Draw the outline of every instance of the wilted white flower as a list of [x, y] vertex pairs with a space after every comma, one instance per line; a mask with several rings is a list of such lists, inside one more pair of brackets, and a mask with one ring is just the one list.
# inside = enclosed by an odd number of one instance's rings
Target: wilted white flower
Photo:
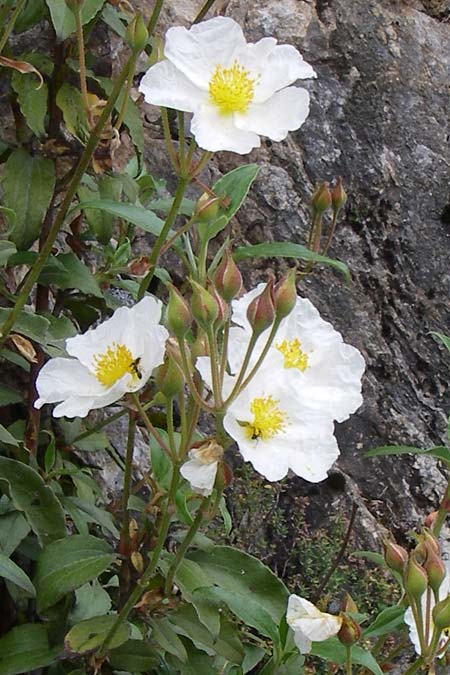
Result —
[[192, 26], [189, 30], [176, 26], [167, 32], [164, 53], [165, 59], [150, 68], [139, 85], [148, 103], [192, 113], [191, 131], [200, 147], [210, 151], [230, 150], [244, 155], [260, 145], [259, 135], [267, 136], [275, 141], [283, 140], [289, 131], [296, 130], [303, 124], [309, 113], [309, 94], [305, 89], [291, 86], [296, 80], [315, 77], [314, 71], [293, 46], [277, 44], [275, 38], [264, 38], [255, 44], [247, 43], [239, 25], [230, 18], [221, 16]]
[[[433, 591], [429, 587], [422, 596], [420, 601], [423, 626], [428, 626], [428, 641], [424, 635], [427, 647], [431, 644], [434, 629], [433, 612], [436, 603]], [[409, 628], [409, 637], [414, 647], [417, 654], [421, 656], [421, 648], [418, 629], [414, 617], [411, 607], [408, 607], [404, 615], [404, 620]], [[446, 599], [449, 595], [450, 585], [449, 573], [447, 568], [447, 573], [442, 582], [438, 592], [439, 601]], [[440, 646], [444, 644], [448, 636], [443, 635], [441, 639]]]
[[274, 365], [272, 358], [268, 356], [264, 363], [255, 376], [228, 407], [223, 423], [226, 431], [236, 442], [245, 460], [250, 461], [256, 470], [271, 481], [281, 480], [290, 469], [297, 475], [311, 482], [318, 482], [327, 478], [327, 472], [340, 454], [334, 434], [334, 425], [330, 416], [326, 416], [309, 404], [308, 391], [297, 390], [294, 381], [285, 377], [282, 371]]
[[214, 485], [219, 461], [223, 455], [223, 448], [214, 441], [210, 441], [200, 447], [192, 449], [189, 453], [189, 460], [182, 465], [180, 472], [185, 479], [189, 481], [194, 491], [204, 496], [211, 495]]
[[[366, 365], [360, 352], [354, 347], [343, 342], [342, 335], [334, 329], [330, 323], [323, 320], [317, 310], [309, 300], [298, 297], [293, 311], [281, 322], [269, 353], [278, 356], [278, 363], [288, 377], [295, 380], [298, 390], [307, 392], [309, 405], [321, 413], [326, 414], [338, 422], [342, 422], [358, 409], [362, 402], [361, 389], [361, 379]], [[238, 326], [231, 329], [229, 355], [230, 368], [233, 373], [239, 370], [252, 331], [246, 315], [249, 304], [265, 287], [261, 284], [233, 303], [232, 321]], [[255, 348], [252, 361], [255, 362], [266, 342], [269, 332], [265, 331], [259, 339]]]
[[35, 385], [39, 396], [34, 406], [39, 408], [48, 403], [60, 402], [53, 411], [54, 417], [85, 417], [90, 410], [106, 406], [120, 399], [125, 393], [138, 391], [147, 382], [154, 368], [163, 362], [165, 343], [168, 336], [167, 330], [159, 324], [162, 306], [160, 301], [147, 296], [131, 308], [122, 307], [115, 311], [112, 317], [84, 334], [66, 340], [66, 351], [72, 358], [54, 358], [47, 362], [40, 371]]
[[295, 643], [301, 653], [306, 654], [311, 651], [312, 642], [320, 642], [336, 635], [340, 630], [342, 623], [341, 617], [322, 612], [313, 604], [307, 600], [294, 594], [289, 596], [286, 618], [288, 624], [293, 631]]

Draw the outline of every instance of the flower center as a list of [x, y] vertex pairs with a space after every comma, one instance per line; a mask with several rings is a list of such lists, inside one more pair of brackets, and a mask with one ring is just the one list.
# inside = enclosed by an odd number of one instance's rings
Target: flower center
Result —
[[303, 372], [305, 371], [308, 366], [308, 356], [301, 348], [301, 342], [296, 338], [290, 341], [284, 340], [275, 346], [284, 356], [284, 368], [296, 368]]
[[99, 382], [105, 386], [110, 387], [118, 380], [128, 373], [140, 379], [141, 375], [139, 368], [139, 359], [134, 359], [129, 349], [125, 345], [114, 342], [102, 353], [94, 356], [95, 368], [95, 374]]
[[245, 422], [241, 425], [246, 427], [245, 433], [248, 439], [257, 439], [268, 440], [274, 437], [278, 433], [283, 431], [288, 420], [288, 415], [277, 406], [279, 402], [271, 396], [254, 398], [250, 406], [250, 410], [254, 417], [253, 422]]
[[251, 102], [254, 96], [254, 80], [249, 76], [250, 72], [240, 65], [236, 60], [230, 68], [224, 68], [218, 64], [209, 82], [209, 93], [211, 102], [217, 106], [223, 115], [228, 115], [232, 113], [246, 113]]

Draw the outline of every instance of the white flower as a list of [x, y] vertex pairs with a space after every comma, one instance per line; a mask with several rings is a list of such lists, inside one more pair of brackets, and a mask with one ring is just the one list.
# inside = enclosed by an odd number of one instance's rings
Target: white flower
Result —
[[159, 324], [162, 305], [160, 301], [150, 297], [146, 297], [131, 308], [122, 307], [115, 311], [112, 317], [84, 334], [66, 340], [66, 351], [72, 358], [53, 358], [45, 364], [38, 375], [36, 386], [39, 396], [34, 407], [39, 408], [48, 403], [60, 402], [53, 411], [54, 417], [85, 417], [91, 409], [101, 408], [115, 402], [128, 392], [135, 392], [145, 385], [155, 367], [163, 362], [166, 340], [168, 336], [167, 330]]
[[189, 460], [182, 465], [180, 472], [183, 477], [190, 482], [193, 490], [204, 496], [211, 495], [214, 485], [219, 461], [223, 455], [223, 448], [214, 441], [210, 441], [199, 448], [192, 449], [189, 453]]
[[228, 407], [224, 420], [224, 427], [228, 434], [235, 440], [244, 459], [251, 462], [255, 469], [271, 481], [277, 481], [284, 477], [290, 469], [297, 475], [311, 482], [318, 482], [327, 478], [327, 472], [339, 455], [339, 451], [334, 434], [334, 425], [330, 416], [325, 416], [309, 404], [308, 391], [303, 392], [297, 389], [294, 381], [284, 376], [282, 370], [274, 366], [272, 357], [267, 357], [263, 365], [252, 380]]
[[309, 94], [305, 89], [291, 86], [296, 80], [315, 77], [314, 71], [293, 46], [278, 45], [274, 38], [264, 38], [255, 44], [247, 43], [239, 26], [232, 18], [218, 17], [192, 26], [189, 30], [176, 26], [167, 32], [164, 53], [165, 59], [151, 67], [141, 81], [140, 90], [148, 103], [192, 113], [191, 131], [200, 147], [210, 151], [230, 150], [244, 155], [260, 145], [259, 135], [265, 135], [275, 141], [283, 140], [289, 131], [297, 130], [303, 123], [309, 114]]
[[301, 654], [308, 654], [311, 650], [312, 642], [320, 642], [334, 636], [339, 632], [343, 618], [322, 612], [313, 604], [307, 600], [296, 595], [290, 595], [288, 602], [286, 618], [288, 624], [293, 631], [295, 643]]
[[[360, 352], [354, 347], [343, 342], [342, 335], [334, 329], [332, 325], [322, 319], [319, 313], [309, 300], [298, 297], [293, 311], [281, 322], [270, 350], [270, 354], [277, 354], [280, 366], [288, 377], [294, 379], [299, 390], [307, 392], [309, 405], [340, 423], [359, 408], [362, 402], [361, 389], [361, 379], [366, 365]], [[253, 299], [262, 292], [265, 284], [261, 284], [233, 303], [232, 321], [240, 327], [231, 328], [229, 355], [229, 360], [232, 373], [236, 373], [239, 369], [251, 334], [251, 329], [246, 315], [248, 306]], [[266, 342], [269, 332], [265, 331], [257, 342], [252, 360], [253, 364]]]
[[[428, 640], [425, 639], [427, 646], [430, 645], [434, 629], [434, 624], [432, 614], [435, 604], [435, 600], [433, 591], [429, 587], [421, 597], [421, 610], [423, 626], [429, 626], [428, 635]], [[404, 613], [404, 620], [409, 628], [409, 636], [410, 640], [414, 646], [417, 654], [421, 656], [421, 649], [419, 637], [419, 632], [410, 606]], [[449, 572], [447, 568], [447, 573], [442, 582], [438, 593], [440, 601], [445, 599], [449, 594], [450, 585]], [[446, 642], [447, 636], [444, 635], [440, 641], [440, 646]]]

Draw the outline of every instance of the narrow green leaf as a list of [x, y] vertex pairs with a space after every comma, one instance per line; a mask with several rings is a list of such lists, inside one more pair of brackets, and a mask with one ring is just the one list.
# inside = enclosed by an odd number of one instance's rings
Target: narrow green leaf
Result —
[[16, 246], [13, 242], [2, 240], [0, 240], [0, 267], [5, 266], [8, 260], [11, 256], [17, 252]]
[[[142, 153], [144, 149], [144, 133], [143, 124], [139, 108], [129, 95], [125, 115], [123, 122], [128, 129], [133, 143], [139, 152]], [[113, 89], [113, 84], [109, 78], [101, 77], [97, 77], [96, 79], [105, 92], [108, 97]], [[122, 108], [125, 92], [122, 92], [115, 103], [115, 108], [117, 112], [120, 112]]]
[[22, 402], [23, 398], [21, 394], [15, 390], [9, 387], [5, 386], [0, 386], [0, 407], [2, 407], [13, 404]]
[[[18, 319], [14, 326], [14, 331], [39, 343], [45, 342], [45, 336], [50, 325], [49, 320], [39, 315], [27, 310], [22, 310], [19, 314]], [[0, 326], [9, 316], [11, 309], [0, 308]]]
[[66, 533], [64, 515], [61, 507], [53, 492], [44, 482], [35, 470], [21, 462], [4, 457], [0, 457], [0, 485], [7, 483], [9, 495], [16, 509], [23, 512], [29, 524], [43, 546], [54, 540], [64, 537]]
[[[145, 209], [134, 205], [122, 202], [116, 202], [109, 200], [92, 200], [94, 201], [83, 202], [79, 204], [77, 208], [86, 209], [99, 209], [116, 216], [139, 227], [145, 231], [157, 236], [159, 235], [162, 229], [164, 222], [151, 211]], [[170, 236], [174, 233], [171, 231], [169, 235]]]
[[363, 636], [364, 638], [371, 637], [377, 637], [400, 630], [404, 625], [404, 621], [405, 607], [394, 606], [393, 607], [389, 607], [381, 611], [376, 618], [364, 631]]
[[120, 20], [120, 14], [118, 10], [110, 4], [106, 4], [102, 11], [102, 18], [105, 23], [117, 33], [120, 37], [125, 38], [126, 32], [126, 27], [124, 23]]
[[0, 552], [4, 555], [8, 557], [14, 552], [19, 545], [27, 536], [30, 531], [30, 526], [20, 511], [11, 511], [0, 516]]
[[52, 648], [49, 647], [47, 631], [44, 625], [40, 624], [24, 624], [14, 628], [0, 639], [0, 675], [17, 675], [21, 673], [29, 673], [38, 669], [44, 668], [57, 660], [63, 648], [59, 646]]
[[168, 618], [164, 617], [162, 618], [149, 619], [149, 623], [152, 629], [151, 638], [165, 651], [174, 655], [182, 661], [187, 662], [187, 653], [182, 641], [180, 640]]
[[6, 556], [0, 553], [0, 577], [8, 580], [26, 592], [26, 594], [32, 597], [35, 597], [36, 593], [35, 589], [31, 581], [27, 575], [19, 566]]
[[54, 256], [50, 256], [45, 265], [39, 278], [39, 283], [45, 286], [53, 285], [63, 290], [68, 289], [75, 289], [79, 290], [87, 295], [102, 298], [103, 294], [98, 283], [90, 270], [73, 252]]
[[[313, 643], [311, 654], [315, 655], [334, 663], [341, 665], [345, 663], [346, 659], [346, 647], [336, 638], [334, 637], [322, 642]], [[371, 653], [355, 645], [352, 649], [352, 659], [353, 663], [364, 666], [376, 675], [383, 675], [383, 672], [375, 659]]]
[[[69, 8], [64, 0], [46, 0], [47, 4], [49, 8], [52, 21], [58, 40], [63, 41], [76, 31], [75, 15]], [[81, 12], [82, 24], [84, 25], [93, 19], [96, 14], [103, 7], [105, 0], [84, 0]]]
[[[94, 650], [101, 645], [109, 631], [117, 619], [117, 615], [108, 615], [95, 617], [84, 621], [76, 625], [69, 631], [65, 637], [65, 652], [68, 657], [84, 654]], [[130, 635], [130, 624], [124, 623], [119, 627], [112, 640], [110, 646], [111, 648], [118, 647], [126, 641]]]
[[437, 332], [431, 331], [431, 334], [437, 337], [446, 348], [450, 353], [450, 337], [444, 334]]
[[63, 115], [65, 125], [71, 135], [79, 139], [82, 144], [86, 143], [89, 136], [89, 126], [83, 102], [82, 96], [79, 90], [68, 83], [64, 82], [58, 91], [56, 97], [56, 103]]
[[444, 461], [450, 464], [450, 448], [443, 446], [438, 446], [428, 449], [424, 449], [413, 446], [397, 446], [381, 446], [367, 452], [362, 456], [365, 458], [380, 456], [408, 454], [414, 454], [431, 456]]
[[220, 210], [220, 215], [225, 215], [229, 221], [241, 206], [247, 195], [253, 182], [256, 178], [259, 172], [260, 168], [257, 164], [250, 164], [237, 167], [219, 179], [213, 186], [212, 191], [221, 198], [227, 198], [230, 202]]
[[119, 647], [110, 651], [108, 660], [110, 664], [114, 669], [135, 673], [148, 672], [146, 671], [157, 672], [155, 669], [160, 665], [160, 660], [158, 652], [150, 645], [142, 640], [129, 639]]
[[14, 25], [14, 33], [18, 34], [28, 30], [45, 17], [46, 9], [45, 0], [27, 0], [27, 1], [23, 9], [18, 16]]
[[115, 559], [115, 556], [106, 542], [93, 536], [75, 535], [53, 542], [42, 550], [38, 558], [35, 585], [37, 593], [37, 608], [39, 614], [44, 611], [55, 604], [68, 593], [96, 578], [110, 566]]
[[[48, 87], [45, 82], [40, 86], [39, 81], [36, 75], [31, 73], [21, 73], [15, 70], [12, 75], [11, 82], [12, 87], [16, 93], [21, 111], [24, 116], [29, 127], [37, 137], [41, 137], [45, 136], [45, 118], [47, 113], [48, 93]], [[32, 64], [42, 75], [51, 74], [53, 67], [53, 63], [45, 56], [38, 53], [32, 54], [22, 54], [21, 59]]]
[[10, 238], [15, 244], [18, 250], [27, 249], [40, 235], [43, 220], [54, 191], [55, 181], [55, 171], [53, 162], [40, 156], [32, 156], [22, 149], [17, 149], [11, 153], [6, 163], [3, 180], [4, 200], [4, 205], [14, 210], [16, 215], [16, 219], [10, 230]]
[[238, 247], [234, 251], [233, 256], [236, 261], [257, 257], [283, 257], [298, 258], [307, 261], [312, 261], [330, 266], [337, 270], [344, 276], [346, 281], [350, 283], [351, 279], [349, 269], [345, 263], [314, 253], [301, 244], [286, 242], [267, 242], [267, 243]]

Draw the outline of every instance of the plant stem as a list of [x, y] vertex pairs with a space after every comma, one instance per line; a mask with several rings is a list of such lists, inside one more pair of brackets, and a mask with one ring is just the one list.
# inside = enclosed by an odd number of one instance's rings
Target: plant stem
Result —
[[165, 144], [173, 168], [178, 175], [179, 168], [178, 156], [175, 149], [170, 131], [170, 127], [167, 108], [161, 107], [160, 110], [162, 124]]
[[9, 20], [6, 26], [2, 36], [0, 39], [0, 53], [2, 52], [11, 33], [13, 29], [18, 16], [22, 10], [26, 0], [18, 0], [17, 4], [11, 15]]
[[191, 370], [187, 355], [186, 349], [184, 341], [181, 337], [178, 341], [184, 374], [191, 394], [197, 405], [201, 408], [207, 411], [211, 411], [212, 409], [201, 397], [199, 393], [196, 388], [195, 384], [191, 376]]
[[149, 418], [136, 393], [131, 393], [130, 395], [133, 400], [146, 427], [149, 432], [155, 439], [160, 446], [169, 457], [171, 457], [171, 451], [169, 447], [156, 429], [153, 425]]
[[136, 421], [133, 413], [130, 410], [129, 415], [128, 434], [125, 464], [124, 481], [122, 497], [122, 522], [120, 542], [121, 544], [121, 552], [127, 555], [129, 554], [129, 545], [130, 541], [129, 532], [129, 517], [128, 502], [131, 492], [132, 472], [134, 445], [135, 439]]
[[204, 519], [204, 515], [210, 504], [211, 500], [211, 496], [203, 499], [203, 500], [197, 511], [195, 518], [178, 549], [176, 554], [169, 568], [166, 579], [165, 586], [165, 594], [170, 595], [174, 579], [179, 566], [183, 559], [186, 552], [199, 529]]
[[169, 445], [173, 461], [177, 461], [177, 453], [175, 440], [174, 427], [173, 404], [173, 399], [168, 399], [166, 409], [167, 413], [166, 417], [167, 425], [167, 430], [169, 441]]
[[122, 102], [119, 114], [115, 123], [114, 127], [118, 132], [125, 117], [127, 109], [131, 88], [132, 88], [133, 80], [134, 69], [136, 62], [137, 54], [134, 58], [133, 68], [130, 67], [130, 71], [123, 96]]
[[346, 675], [352, 675], [352, 651], [350, 646], [346, 646]]
[[217, 346], [213, 327], [210, 326], [207, 331], [207, 336], [210, 353], [210, 359], [212, 383], [215, 405], [216, 408], [220, 409], [223, 405], [219, 369]]
[[149, 271], [141, 283], [138, 294], [138, 301], [143, 297], [154, 275], [155, 267], [159, 257], [160, 251], [166, 240], [169, 232], [177, 216], [186, 188], [189, 182], [189, 178], [184, 176], [180, 176], [173, 202], [162, 229], [153, 247], [149, 260]]
[[216, 1], [214, 0], [206, 0], [206, 1], [196, 16], [193, 22], [193, 24], [195, 24], [201, 21], [205, 16], [214, 3]]
[[157, 566], [169, 530], [172, 512], [171, 507], [174, 502], [179, 478], [179, 465], [175, 463], [173, 469], [172, 479], [159, 533], [151, 559], [143, 574], [121, 610], [117, 616], [116, 620], [106, 636], [97, 654], [99, 659], [103, 658], [106, 654], [110, 644], [120, 626], [126, 621], [130, 613], [143, 594]]
[[33, 266], [28, 273], [13, 308], [1, 328], [0, 347], [4, 344], [22, 309], [25, 305], [34, 286], [50, 254], [57, 236], [63, 224], [73, 198], [75, 195], [80, 181], [89, 164], [100, 139], [101, 133], [110, 115], [130, 70], [130, 66], [134, 61], [134, 56], [131, 56], [122, 70], [114, 86], [110, 96], [95, 127], [92, 131], [86, 146], [82, 154], [63, 200], [53, 223], [49, 230], [48, 236]]
[[147, 28], [150, 37], [152, 35], [156, 26], [160, 13], [162, 9], [164, 0], [156, 0], [154, 8], [152, 14], [148, 23]]
[[412, 675], [418, 671], [421, 667], [423, 664], [423, 660], [421, 657], [406, 671], [405, 671], [404, 675]]
[[76, 29], [78, 48], [78, 53], [81, 91], [83, 103], [89, 123], [91, 123], [91, 108], [88, 95], [86, 75], [85, 49], [84, 42], [83, 27], [81, 13], [81, 5], [78, 5], [74, 11], [76, 23]]

